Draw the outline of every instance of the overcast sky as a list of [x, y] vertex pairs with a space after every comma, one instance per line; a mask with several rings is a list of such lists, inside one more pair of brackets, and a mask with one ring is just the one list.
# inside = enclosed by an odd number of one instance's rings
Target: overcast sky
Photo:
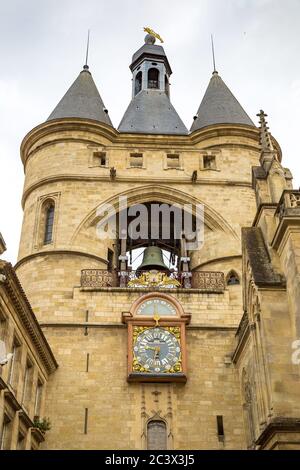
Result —
[[131, 74], [128, 67], [133, 53], [143, 44], [143, 27], [148, 25], [164, 38], [164, 47], [173, 70], [171, 81], [171, 101], [189, 129], [212, 73], [210, 34], [214, 33], [217, 67], [220, 75], [253, 120], [257, 122], [256, 115], [260, 108], [267, 111], [270, 129], [283, 149], [283, 164], [291, 169], [294, 175], [294, 186], [299, 187], [300, 181], [299, 150], [298, 141], [300, 118], [300, 64], [299, 57], [300, 35], [300, 0], [108, 0], [0, 0], [0, 163], [0, 229], [9, 247], [4, 257], [16, 263], [22, 216], [20, 203], [24, 176], [19, 154], [20, 142], [27, 132], [46, 119], [81, 70], [84, 61], [87, 30], [91, 29], [89, 64], [95, 81], [116, 128], [131, 98]]

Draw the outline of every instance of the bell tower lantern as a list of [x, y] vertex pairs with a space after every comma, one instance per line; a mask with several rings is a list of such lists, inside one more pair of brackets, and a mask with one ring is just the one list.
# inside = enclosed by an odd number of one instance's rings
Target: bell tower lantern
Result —
[[150, 34], [145, 35], [145, 44], [133, 55], [130, 67], [133, 74], [132, 99], [142, 90], [156, 89], [166, 93], [169, 98], [169, 78], [172, 73], [172, 71], [164, 50], [163, 47], [155, 44], [156, 38]]

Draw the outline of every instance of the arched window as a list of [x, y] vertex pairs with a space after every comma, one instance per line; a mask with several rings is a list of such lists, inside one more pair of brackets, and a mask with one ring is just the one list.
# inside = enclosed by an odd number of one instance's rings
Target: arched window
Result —
[[233, 271], [232, 271], [228, 274], [227, 279], [227, 285], [239, 285], [240, 283], [240, 281], [238, 275]]
[[135, 78], [135, 95], [141, 91], [142, 87], [142, 72], [140, 72], [142, 71], [138, 72]]
[[159, 73], [158, 69], [154, 68], [150, 68], [148, 72], [148, 88], [153, 89], [159, 89]]
[[169, 83], [167, 75], [165, 75], [165, 92], [169, 98], [170, 92], [169, 94], [170, 90], [169, 87]]
[[53, 236], [53, 231], [54, 217], [55, 207], [53, 203], [51, 203], [46, 207], [45, 216], [45, 225], [44, 240], [44, 244], [48, 244], [52, 242]]
[[165, 422], [161, 420], [152, 420], [148, 422], [147, 429], [147, 450], [167, 450], [167, 430]]

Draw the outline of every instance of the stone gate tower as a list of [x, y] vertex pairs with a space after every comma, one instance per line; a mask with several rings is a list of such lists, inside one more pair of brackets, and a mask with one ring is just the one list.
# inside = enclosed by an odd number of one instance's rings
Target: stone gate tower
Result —
[[[43, 448], [60, 449], [239, 449], [269, 446], [264, 431], [274, 417], [280, 390], [275, 387], [262, 337], [254, 338], [247, 315], [248, 289], [242, 298], [242, 283], [249, 282], [254, 290], [258, 281], [250, 277], [263, 272], [261, 282], [271, 306], [274, 289], [283, 309], [286, 285], [279, 257], [270, 258], [265, 240], [276, 226], [273, 219], [282, 191], [292, 189], [290, 173], [281, 167], [281, 148], [267, 130], [263, 115], [260, 129], [256, 127], [215, 70], [189, 132], [171, 103], [169, 79], [172, 71], [163, 47], [156, 44], [153, 36], [147, 35], [144, 44], [133, 56], [130, 68], [133, 75], [132, 99], [117, 130], [113, 125], [87, 65], [82, 71], [46, 121], [32, 130], [22, 141], [21, 153], [26, 175], [23, 196], [24, 217], [17, 268], [18, 275], [59, 365], [58, 369], [50, 378], [46, 392], [46, 409], [52, 425]], [[163, 220], [158, 223], [158, 236], [154, 240], [149, 232], [136, 238], [116, 232], [114, 237], [100, 237], [97, 228], [103, 217], [105, 203], [115, 209], [118, 229], [121, 214], [131, 222], [138, 203], [150, 210], [153, 203], [182, 208], [188, 203], [194, 223], [196, 205], [204, 205], [204, 246], [190, 250], [183, 226], [180, 238], [174, 238], [175, 222], [171, 223], [171, 236], [162, 238]], [[244, 269], [242, 261], [242, 228], [252, 226], [258, 207], [265, 207], [255, 221], [261, 220], [262, 229], [248, 229], [244, 245]], [[299, 414], [294, 395], [285, 416], [295, 420]], [[144, 259], [136, 267], [130, 260], [145, 247]], [[292, 341], [296, 329], [285, 327], [283, 319], [280, 327]], [[289, 365], [289, 384], [296, 382], [296, 374]], [[282, 349], [282, 365], [289, 360]], [[278, 332], [269, 330], [262, 333], [278, 336]], [[268, 305], [266, 315], [272, 315], [272, 308]], [[119, 201], [127, 198], [126, 209]]]

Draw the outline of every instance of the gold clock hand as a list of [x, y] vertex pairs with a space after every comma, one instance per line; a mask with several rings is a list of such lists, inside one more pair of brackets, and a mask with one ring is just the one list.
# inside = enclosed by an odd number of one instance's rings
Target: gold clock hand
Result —
[[154, 359], [159, 359], [160, 349], [160, 347], [158, 346], [154, 348], [155, 350], [154, 355]]

